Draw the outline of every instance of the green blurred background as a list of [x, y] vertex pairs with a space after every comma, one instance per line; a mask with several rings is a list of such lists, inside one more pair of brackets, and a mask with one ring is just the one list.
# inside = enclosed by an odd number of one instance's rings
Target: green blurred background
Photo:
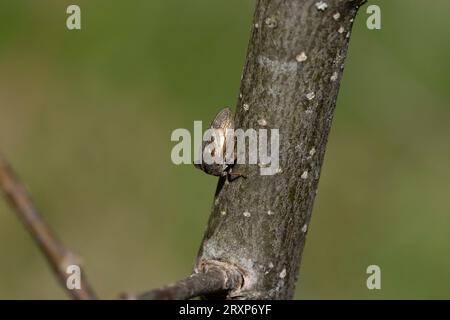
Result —
[[[190, 166], [175, 166], [170, 160], [172, 129], [192, 128], [194, 120], [209, 121], [221, 107], [235, 104], [248, 41], [254, 2], [238, 0], [66, 1], [0, 0], [0, 147], [26, 182], [43, 214], [65, 243], [84, 258], [87, 273], [101, 298], [116, 298], [120, 292], [140, 292], [169, 283], [190, 273], [209, 214], [217, 178], [204, 174]], [[364, 22], [368, 16], [362, 8], [355, 24], [345, 70], [295, 297], [299, 299], [450, 298], [450, 108], [450, 41], [450, 2], [446, 0], [370, 1], [381, 6], [383, 30], [368, 30]], [[9, 208], [0, 201], [0, 299], [41, 299], [66, 298], [37, 247]], [[82, 12], [82, 31], [68, 31], [65, 26], [67, 5], [79, 4]], [[372, 264], [380, 265], [382, 272], [382, 290], [369, 291], [366, 287], [366, 267]]]

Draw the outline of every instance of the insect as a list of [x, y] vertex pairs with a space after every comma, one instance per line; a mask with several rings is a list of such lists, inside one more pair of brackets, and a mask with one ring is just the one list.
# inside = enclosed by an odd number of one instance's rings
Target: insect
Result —
[[[236, 150], [233, 150], [232, 155], [233, 159], [233, 163], [227, 163], [225, 162], [227, 151], [226, 147], [227, 145], [227, 130], [230, 129], [234, 130], [234, 120], [232, 111], [228, 108], [223, 108], [216, 116], [208, 128], [215, 130], [215, 135], [210, 140], [202, 142], [201, 151], [202, 155], [205, 153], [209, 153], [213, 158], [218, 151], [221, 155], [220, 159], [222, 159], [221, 163], [214, 162], [210, 164], [203, 161], [203, 156], [200, 164], [194, 163], [194, 166], [208, 174], [221, 177], [246, 177], [240, 173], [232, 172], [232, 168], [236, 159]], [[231, 136], [234, 140], [234, 135]], [[235, 142], [233, 146], [235, 149]]]

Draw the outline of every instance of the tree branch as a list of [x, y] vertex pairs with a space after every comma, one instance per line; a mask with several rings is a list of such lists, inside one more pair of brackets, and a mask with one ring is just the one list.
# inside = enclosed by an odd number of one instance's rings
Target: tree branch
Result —
[[0, 187], [12, 208], [30, 233], [46, 257], [50, 265], [61, 284], [74, 299], [96, 299], [95, 295], [86, 279], [84, 271], [81, 271], [81, 289], [68, 289], [67, 284], [67, 278], [71, 275], [66, 273], [67, 266], [72, 265], [80, 265], [79, 259], [60, 242], [38, 212], [24, 185], [19, 180], [5, 159], [0, 154]]
[[[290, 299], [293, 295], [321, 170], [347, 51], [352, 25], [359, 7], [366, 0], [259, 0], [256, 6], [251, 37], [238, 100], [234, 127], [246, 130], [250, 128], [280, 129], [280, 167], [275, 175], [269, 176], [260, 175], [259, 166], [245, 165], [236, 165], [236, 171], [246, 175], [248, 179], [237, 179], [229, 184], [222, 177], [218, 183], [211, 215], [199, 252], [194, 275], [171, 286], [144, 294], [139, 298], [166, 299], [186, 299], [204, 294], [206, 298], [216, 298], [219, 291], [226, 299]], [[238, 285], [225, 286], [219, 272], [213, 274], [204, 271], [202, 266], [218, 264], [233, 265], [242, 277]]]
[[291, 299], [293, 295], [322, 165], [348, 46], [353, 21], [360, 6], [365, 0], [259, 0], [256, 7], [253, 24], [235, 117], [235, 127], [244, 129], [279, 129], [280, 139], [280, 167], [276, 175], [266, 176], [260, 174], [260, 168], [255, 165], [236, 165], [236, 171], [246, 175], [248, 179], [237, 179], [231, 183], [224, 183], [223, 179], [219, 181], [210, 218], [198, 255], [197, 264], [219, 260], [239, 266], [245, 276], [242, 288], [227, 297], [234, 298], [237, 294], [240, 299]]
[[213, 296], [217, 298], [224, 297], [227, 295], [228, 291], [238, 289], [242, 284], [242, 273], [232, 266], [217, 263], [209, 266], [203, 266], [202, 272], [194, 273], [189, 277], [173, 284], [160, 289], [156, 289], [138, 296], [137, 299], [146, 300], [182, 300], [205, 295]]

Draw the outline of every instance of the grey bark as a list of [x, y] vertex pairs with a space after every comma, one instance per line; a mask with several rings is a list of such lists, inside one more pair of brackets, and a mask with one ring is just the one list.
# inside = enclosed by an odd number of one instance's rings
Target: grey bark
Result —
[[365, 0], [259, 0], [257, 3], [235, 118], [236, 128], [249, 129], [276, 128], [280, 129], [280, 172], [271, 176], [261, 176], [257, 165], [236, 165], [235, 170], [246, 175], [247, 179], [240, 178], [228, 183], [222, 177], [219, 181], [212, 211], [196, 263], [195, 273], [202, 273], [207, 266], [221, 263], [241, 271], [243, 282], [222, 296], [231, 299], [288, 299], [293, 297], [296, 282], [316, 192], [346, 55], [351, 28], [359, 6], [363, 4]]
[[[242, 286], [242, 282], [243, 280], [240, 271], [222, 263], [212, 263], [203, 269], [203, 272], [193, 274], [189, 277], [173, 284], [159, 289], [152, 290], [137, 297], [140, 300], [183, 300], [206, 295], [218, 297], [225, 295], [232, 289]], [[134, 299], [134, 297], [126, 297], [129, 299]]]

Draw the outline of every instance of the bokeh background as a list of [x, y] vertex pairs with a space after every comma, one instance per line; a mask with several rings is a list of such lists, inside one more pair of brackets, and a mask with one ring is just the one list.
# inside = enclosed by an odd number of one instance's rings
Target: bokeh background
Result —
[[[175, 166], [170, 160], [172, 129], [192, 128], [194, 120], [210, 121], [219, 108], [236, 103], [255, 2], [248, 0], [57, 1], [49, 0], [0, 0], [0, 149], [8, 157], [31, 191], [41, 211], [65, 243], [84, 258], [87, 273], [101, 298], [116, 298], [120, 292], [142, 292], [186, 276], [191, 270], [210, 211], [217, 178], [204, 174], [190, 166]], [[302, 265], [296, 299], [407, 299], [450, 298], [450, 108], [450, 41], [450, 2], [446, 0], [371, 0], [382, 9], [382, 30], [367, 30], [365, 9], [361, 10], [355, 24]], [[0, 299], [39, 299], [66, 298], [32, 239], [5, 203], [0, 200]], [[67, 5], [80, 4], [82, 12], [82, 31], [68, 31], [65, 26]], [[380, 265], [382, 272], [382, 290], [369, 291], [366, 287], [366, 267], [372, 264]]]

